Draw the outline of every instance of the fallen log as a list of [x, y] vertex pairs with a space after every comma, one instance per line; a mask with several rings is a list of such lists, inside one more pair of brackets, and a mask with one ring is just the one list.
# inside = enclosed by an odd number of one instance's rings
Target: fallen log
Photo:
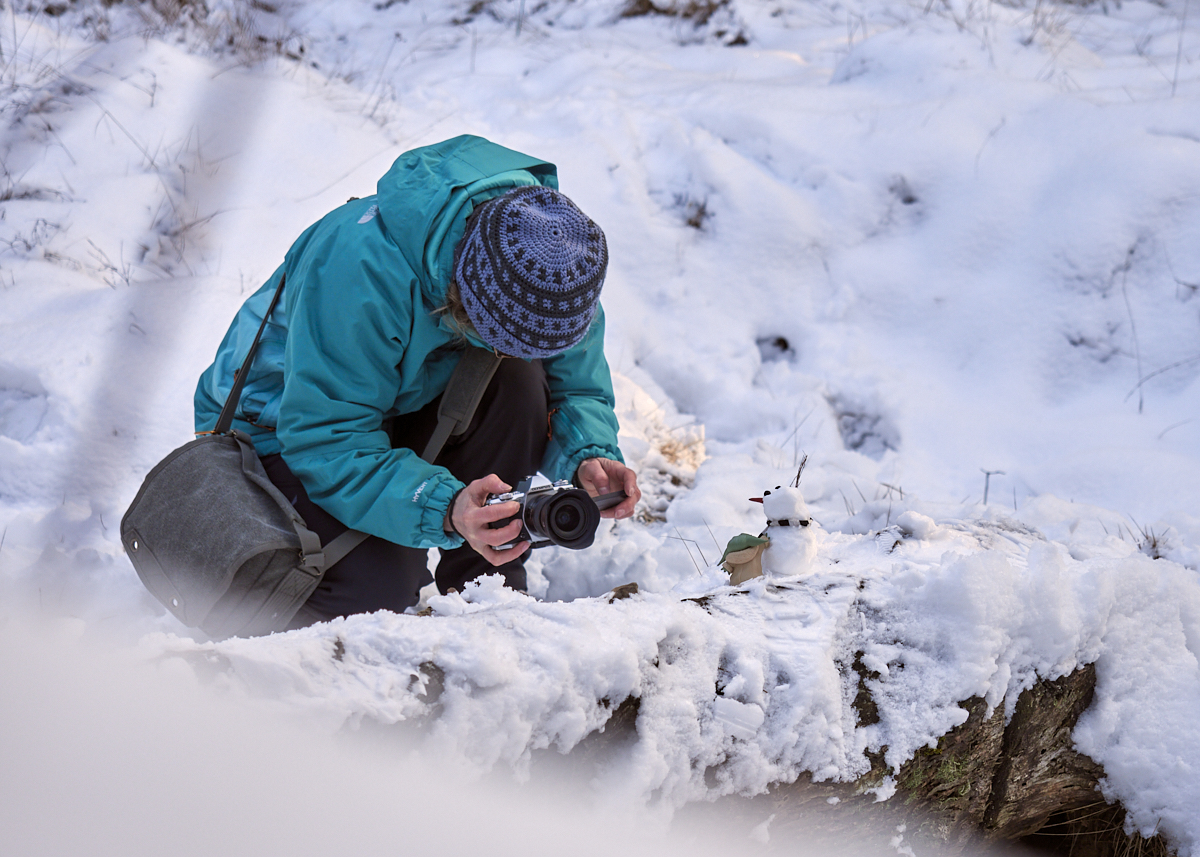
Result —
[[[1096, 677], [1094, 664], [1052, 681], [1041, 681], [1021, 694], [1008, 723], [1001, 707], [989, 712], [985, 701], [977, 696], [959, 703], [968, 714], [967, 720], [941, 738], [936, 747], [924, 747], [895, 772], [886, 765], [883, 752], [871, 755], [872, 770], [854, 782], [814, 782], [805, 777], [773, 786], [765, 795], [729, 798], [685, 808], [680, 814], [684, 826], [694, 821], [734, 823], [748, 830], [770, 817], [770, 840], [844, 849], [855, 841], [873, 850], [883, 843], [903, 853], [974, 854], [991, 847], [1015, 844], [1073, 857], [1168, 857], [1172, 853], [1160, 835], [1147, 840], [1123, 833], [1124, 811], [1119, 804], [1109, 805], [1098, 790], [1103, 768], [1073, 748], [1072, 731], [1094, 696]], [[593, 733], [571, 752], [574, 763], [586, 766], [600, 762], [609, 752], [636, 740], [637, 699], [632, 697], [617, 705], [603, 733]], [[879, 719], [866, 682], [873, 677], [856, 657], [852, 668], [859, 674], [859, 691], [854, 703], [860, 724], [869, 725]], [[896, 789], [889, 799], [879, 800], [879, 789], [889, 792], [889, 781]]]
[[[872, 770], [855, 782], [813, 782], [803, 777], [790, 784], [778, 784], [762, 796], [724, 799], [718, 804], [750, 825], [771, 814], [771, 838], [832, 844], [892, 837], [891, 846], [900, 850], [894, 833], [901, 830], [905, 844], [917, 853], [964, 854], [1003, 844], [1022, 844], [1046, 853], [1069, 854], [1073, 857], [1121, 857], [1128, 854], [1168, 856], [1171, 852], [1160, 836], [1147, 840], [1124, 834], [1122, 807], [1106, 803], [1097, 788], [1104, 769], [1074, 748], [1071, 735], [1077, 721], [1092, 701], [1097, 676], [1093, 664], [1053, 681], [1042, 681], [1022, 693], [1007, 724], [1002, 709], [991, 710], [978, 696], [959, 703], [969, 713], [966, 721], [941, 738], [936, 746], [921, 749], [896, 772], [887, 768], [882, 753], [872, 755]], [[878, 718], [866, 682], [870, 675], [857, 658], [853, 667], [861, 680], [854, 704], [861, 724], [874, 723]], [[888, 800], [878, 800], [878, 789], [887, 787], [890, 776], [896, 790]]]

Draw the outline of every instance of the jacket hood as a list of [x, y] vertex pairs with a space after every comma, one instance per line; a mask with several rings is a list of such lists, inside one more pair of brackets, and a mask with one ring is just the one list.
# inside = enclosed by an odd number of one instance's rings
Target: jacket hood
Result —
[[408, 151], [399, 157], [377, 184], [378, 215], [385, 230], [420, 279], [422, 294], [430, 309], [442, 305], [451, 275], [455, 246], [464, 233], [466, 220], [475, 206], [520, 186], [537, 185], [559, 188], [555, 165], [497, 145], [477, 136], [463, 135], [437, 144]]

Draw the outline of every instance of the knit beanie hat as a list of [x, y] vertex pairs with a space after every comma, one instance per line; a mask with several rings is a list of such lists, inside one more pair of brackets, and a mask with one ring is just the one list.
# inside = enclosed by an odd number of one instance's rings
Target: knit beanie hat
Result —
[[481, 339], [502, 354], [525, 358], [552, 357], [582, 340], [594, 316], [609, 259], [604, 233], [572, 201], [554, 189], [539, 187], [522, 187], [476, 208], [468, 222], [466, 232], [456, 248], [455, 276], [467, 315]]

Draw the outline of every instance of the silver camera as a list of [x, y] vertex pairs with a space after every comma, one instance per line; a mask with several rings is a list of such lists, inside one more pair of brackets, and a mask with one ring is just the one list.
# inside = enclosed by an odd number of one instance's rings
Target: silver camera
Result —
[[489, 528], [500, 529], [517, 519], [522, 521], [522, 530], [513, 542], [498, 546], [497, 550], [512, 548], [520, 541], [529, 541], [532, 549], [554, 545], [578, 550], [592, 546], [600, 520], [600, 511], [618, 504], [626, 495], [621, 490], [594, 499], [584, 490], [565, 480], [552, 482], [540, 473], [521, 480], [513, 491], [489, 495], [486, 506], [515, 500], [522, 504], [519, 512], [512, 517], [490, 523]]

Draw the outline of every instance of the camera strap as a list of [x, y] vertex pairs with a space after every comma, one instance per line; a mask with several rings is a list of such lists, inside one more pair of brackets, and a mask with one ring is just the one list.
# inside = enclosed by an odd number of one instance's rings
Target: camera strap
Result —
[[421, 456], [427, 463], [433, 463], [445, 443], [451, 438], [462, 434], [468, 427], [487, 387], [498, 368], [501, 358], [489, 349], [470, 346], [462, 356], [442, 396], [438, 409], [438, 423]]

